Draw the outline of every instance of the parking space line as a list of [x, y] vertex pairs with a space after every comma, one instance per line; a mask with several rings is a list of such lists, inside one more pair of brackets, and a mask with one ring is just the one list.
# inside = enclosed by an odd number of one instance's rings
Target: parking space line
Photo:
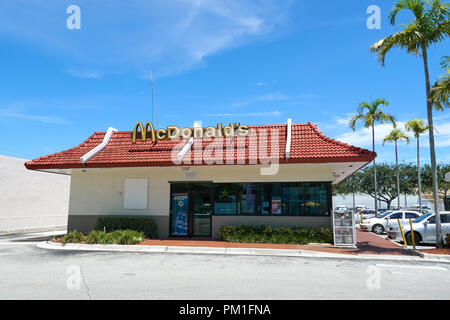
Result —
[[390, 267], [405, 268], [415, 268], [430, 269], [439, 270], [448, 271], [448, 269], [444, 267], [430, 266], [411, 265], [398, 265], [380, 264], [376, 264], [376, 266], [381, 267], [385, 267], [392, 268]]

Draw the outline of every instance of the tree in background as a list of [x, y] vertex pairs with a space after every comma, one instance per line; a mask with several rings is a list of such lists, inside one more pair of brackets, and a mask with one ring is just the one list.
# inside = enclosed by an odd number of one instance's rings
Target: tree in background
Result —
[[355, 194], [360, 193], [361, 191], [359, 187], [359, 177], [358, 179], [359, 173], [357, 172], [336, 185], [334, 185], [332, 189], [333, 195], [345, 195], [352, 194], [353, 198], [353, 208], [354, 210], [356, 206], [355, 201]]
[[417, 144], [417, 171], [418, 187], [419, 205], [422, 210], [422, 196], [421, 179], [420, 156], [420, 135], [424, 133], [428, 130], [428, 126], [425, 124], [423, 119], [420, 120], [416, 118], [407, 122], [405, 125], [406, 130], [413, 133], [415, 138], [416, 138]]
[[[349, 122], [349, 125], [355, 132], [356, 128], [356, 122], [362, 120], [365, 128], [371, 128], [372, 134], [372, 151], [375, 152], [375, 123], [382, 123], [391, 122], [395, 128], [396, 124], [395, 119], [391, 114], [383, 112], [380, 105], [387, 106], [390, 104], [384, 99], [378, 99], [370, 103], [366, 102], [360, 102], [357, 110], [357, 114], [352, 117]], [[374, 206], [377, 217], [378, 215], [377, 190], [377, 175], [376, 162], [374, 158], [373, 163], [373, 178], [374, 192], [375, 206]]]
[[383, 140], [383, 145], [387, 142], [394, 142], [395, 147], [396, 169], [397, 190], [398, 198], [398, 209], [400, 209], [400, 193], [401, 195], [400, 186], [400, 176], [399, 172], [398, 153], [398, 141], [401, 140], [405, 140], [409, 144], [410, 139], [409, 138], [401, 129], [393, 129]]
[[442, 111], [445, 108], [449, 108], [449, 101], [450, 79], [450, 56], [444, 56], [441, 61], [441, 65], [444, 70], [446, 70], [447, 74], [442, 76], [439, 80], [435, 82], [432, 89], [429, 97], [430, 101], [435, 107], [435, 109]]
[[[386, 207], [390, 210], [392, 201], [399, 197], [397, 185], [395, 177], [396, 173], [396, 166], [386, 163], [378, 164], [377, 171], [379, 177], [378, 184], [377, 198], [375, 198], [375, 193], [373, 181], [373, 168], [370, 166], [364, 168], [357, 172], [347, 179], [332, 187], [334, 195], [346, 195], [354, 192], [357, 193], [367, 194], [375, 199], [386, 203]], [[400, 189], [406, 194], [413, 195], [415, 193], [417, 182], [416, 166], [411, 164], [400, 164], [399, 167]]]
[[[440, 164], [437, 166], [438, 178], [438, 193], [440, 199], [445, 199], [449, 196], [450, 188], [450, 183], [445, 181], [444, 177], [447, 172], [450, 172], [450, 164]], [[432, 171], [430, 165], [425, 165], [422, 171], [424, 191], [431, 193], [433, 189], [432, 182]], [[435, 206], [436, 208], [436, 203]]]
[[[439, 0], [400, 0], [395, 3], [389, 15], [391, 25], [395, 25], [396, 18], [399, 12], [407, 10], [414, 14], [414, 19], [410, 24], [405, 24], [403, 29], [392, 35], [380, 40], [371, 46], [371, 51], [376, 53], [379, 61], [384, 65], [386, 54], [393, 48], [397, 47], [417, 56], [421, 54], [423, 61], [425, 76], [425, 82], [428, 124], [429, 128], [430, 154], [432, 173], [433, 197], [436, 204], [438, 201], [438, 190], [437, 171], [434, 136], [433, 115], [433, 105], [429, 98], [431, 90], [428, 66], [428, 58], [427, 51], [430, 46], [439, 42], [450, 36], [450, 22], [448, 19], [450, 11], [450, 2], [441, 3]], [[436, 242], [438, 247], [443, 247], [443, 240], [441, 234], [441, 228], [439, 210], [437, 207], [436, 214]]]

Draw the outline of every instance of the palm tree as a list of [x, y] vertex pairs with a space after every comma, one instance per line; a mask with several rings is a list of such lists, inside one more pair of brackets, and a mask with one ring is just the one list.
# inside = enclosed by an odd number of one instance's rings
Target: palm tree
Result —
[[419, 204], [421, 210], [422, 208], [421, 184], [421, 180], [420, 157], [420, 135], [424, 133], [428, 130], [428, 126], [425, 124], [423, 119], [420, 120], [416, 118], [416, 119], [408, 121], [405, 125], [406, 130], [413, 133], [417, 141], [417, 162], [418, 184], [418, 188]]
[[399, 140], [406, 140], [409, 145], [410, 138], [401, 130], [399, 129], [393, 129], [383, 140], [383, 145], [387, 142], [394, 142], [395, 144], [396, 169], [397, 186], [397, 190], [398, 210], [400, 210], [400, 180], [399, 175], [398, 156], [398, 148], [397, 150]]
[[[396, 124], [395, 119], [391, 114], [385, 113], [381, 110], [380, 105], [387, 106], [390, 104], [384, 99], [378, 99], [370, 103], [366, 102], [360, 102], [357, 110], [357, 114], [352, 117], [349, 122], [349, 126], [355, 131], [356, 127], [356, 123], [358, 120], [362, 120], [365, 128], [371, 128], [372, 132], [372, 147], [374, 153], [375, 151], [375, 123], [382, 123], [391, 122], [395, 128]], [[375, 158], [374, 157], [373, 163], [374, 177], [375, 213], [378, 217], [378, 206], [377, 199], [378, 201], [377, 190], [376, 163]]]
[[375, 43], [370, 49], [377, 54], [378, 59], [384, 67], [386, 54], [393, 48], [397, 47], [401, 49], [405, 49], [407, 53], [422, 56], [424, 68], [428, 124], [429, 128], [430, 154], [432, 170], [432, 177], [433, 195], [435, 207], [436, 221], [436, 242], [438, 247], [442, 247], [443, 243], [441, 233], [441, 227], [439, 209], [439, 203], [437, 173], [433, 120], [433, 105], [429, 99], [431, 90], [429, 77], [427, 49], [433, 44], [437, 43], [450, 36], [450, 22], [448, 18], [450, 10], [450, 2], [441, 3], [440, 0], [399, 0], [394, 5], [389, 15], [391, 25], [395, 25], [396, 18], [398, 13], [404, 10], [408, 10], [412, 12], [414, 16], [414, 20], [410, 23], [405, 25], [404, 29]]
[[447, 74], [442, 76], [441, 76], [439, 80], [435, 82], [431, 91], [429, 99], [431, 103], [436, 107], [434, 108], [441, 111], [445, 108], [449, 108], [450, 77], [450, 56], [444, 56], [441, 61], [441, 65], [444, 70], [446, 70]]

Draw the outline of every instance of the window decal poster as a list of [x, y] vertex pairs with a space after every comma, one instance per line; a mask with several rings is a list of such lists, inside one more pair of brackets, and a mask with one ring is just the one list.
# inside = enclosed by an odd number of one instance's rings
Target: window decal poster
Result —
[[172, 207], [173, 211], [172, 224], [173, 235], [187, 236], [188, 232], [188, 195], [186, 192], [181, 194], [173, 194], [172, 199]]
[[282, 212], [282, 210], [281, 197], [273, 197], [272, 200], [272, 214], [281, 214]]

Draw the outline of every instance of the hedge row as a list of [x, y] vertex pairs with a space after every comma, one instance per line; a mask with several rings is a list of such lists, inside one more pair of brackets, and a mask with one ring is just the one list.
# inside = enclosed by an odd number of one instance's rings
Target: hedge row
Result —
[[96, 226], [96, 230], [109, 232], [117, 230], [132, 230], [137, 231], [143, 233], [144, 237], [149, 238], [157, 238], [157, 228], [156, 224], [153, 219], [149, 217], [135, 216], [100, 216], [97, 220]]
[[256, 227], [246, 226], [227, 225], [220, 227], [218, 236], [220, 240], [229, 242], [252, 243], [263, 243], [286, 244], [297, 244], [320, 243], [333, 243], [333, 234], [331, 228], [318, 228], [296, 227], [290, 227], [286, 226], [282, 227], [260, 226]]
[[64, 236], [63, 240], [63, 244], [70, 243], [77, 243], [100, 244], [111, 244], [132, 245], [137, 244], [143, 241], [143, 233], [138, 231], [130, 230], [116, 230], [108, 233], [103, 231], [92, 231], [86, 235], [80, 232], [74, 231]]

